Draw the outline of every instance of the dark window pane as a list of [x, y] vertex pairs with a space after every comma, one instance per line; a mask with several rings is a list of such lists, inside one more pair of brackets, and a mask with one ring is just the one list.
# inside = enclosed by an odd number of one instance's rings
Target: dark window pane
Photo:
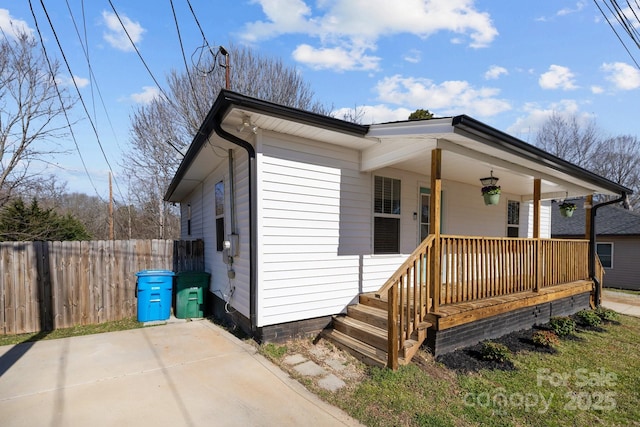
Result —
[[612, 244], [597, 244], [596, 249], [599, 258], [601, 263], [604, 268], [612, 268]]
[[223, 180], [215, 184], [215, 215], [217, 216], [224, 215], [224, 185]]
[[519, 213], [520, 203], [517, 201], [508, 201], [508, 224], [511, 225], [519, 225]]
[[386, 254], [399, 253], [399, 228], [400, 220], [396, 218], [390, 218], [374, 217], [374, 254]]
[[518, 227], [507, 227], [507, 237], [515, 238], [519, 237], [519, 231]]
[[221, 217], [216, 219], [216, 243], [217, 251], [222, 251], [223, 249], [224, 235], [225, 228], [224, 223], [224, 217]]

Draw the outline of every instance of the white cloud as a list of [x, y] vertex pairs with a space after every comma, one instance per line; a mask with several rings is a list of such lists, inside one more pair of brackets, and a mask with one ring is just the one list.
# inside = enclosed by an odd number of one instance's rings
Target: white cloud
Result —
[[537, 21], [541, 22], [545, 22], [552, 21], [555, 17], [560, 16], [560, 17], [569, 15], [575, 13], [579, 12], [585, 8], [586, 4], [585, 0], [581, 0], [575, 3], [575, 8], [566, 7], [559, 10], [555, 13], [555, 16], [549, 17], [542, 16], [535, 19]]
[[102, 11], [103, 24], [107, 27], [108, 31], [103, 33], [103, 39], [109, 43], [112, 47], [126, 52], [135, 50], [131, 43], [127, 34], [128, 33], [134, 43], [139, 43], [142, 39], [142, 35], [146, 30], [137, 22], [132, 21], [131, 19], [120, 13], [120, 18], [126, 29], [127, 33], [126, 34], [117, 16], [113, 13], [106, 11]]
[[551, 103], [545, 106], [535, 103], [527, 103], [524, 107], [524, 115], [518, 118], [515, 123], [507, 128], [507, 132], [520, 138], [526, 140], [531, 139], [526, 136], [534, 135], [552, 114], [556, 114], [567, 117], [571, 116], [575, 116], [580, 120], [587, 121], [593, 118], [593, 115], [589, 113], [581, 113], [579, 105], [575, 100], [570, 100], [566, 99], [559, 102]]
[[594, 94], [600, 94], [604, 93], [604, 89], [601, 87], [596, 85], [592, 85], [594, 86], [591, 86], [591, 92]]
[[494, 88], [474, 88], [468, 81], [447, 81], [437, 84], [428, 79], [407, 77], [396, 75], [379, 81], [376, 87], [379, 99], [385, 102], [401, 105], [411, 108], [424, 108], [442, 115], [467, 114], [486, 117], [510, 110], [511, 106], [506, 100], [497, 98], [500, 89]]
[[0, 8], [0, 28], [4, 34], [15, 39], [19, 33], [24, 33], [32, 37], [33, 37], [33, 32], [34, 30], [30, 28], [26, 21], [17, 19], [12, 17], [9, 10]]
[[556, 65], [551, 65], [548, 71], [542, 74], [539, 79], [539, 84], [542, 89], [554, 89], [570, 90], [578, 88], [575, 84], [574, 75], [568, 67]]
[[574, 9], [568, 7], [560, 10], [555, 14], [558, 16], [563, 16], [579, 12], [580, 11], [585, 7], [585, 2], [583, 1], [578, 1], [576, 4]]
[[143, 91], [139, 93], [134, 93], [130, 95], [130, 99], [136, 103], [141, 104], [147, 104], [151, 102], [160, 96], [160, 91], [157, 87], [149, 86], [143, 86]]
[[347, 50], [341, 47], [329, 48], [321, 48], [317, 49], [307, 44], [302, 44], [295, 49], [292, 55], [295, 60], [305, 64], [314, 69], [331, 69], [335, 71], [356, 70], [373, 70], [378, 69], [379, 57], [365, 55], [363, 49], [355, 49]]
[[[399, 108], [393, 109], [383, 104], [372, 106], [365, 106], [357, 107], [355, 112], [360, 116], [360, 122], [363, 124], [381, 123], [407, 120], [409, 116], [414, 110], [410, 110], [406, 108]], [[334, 111], [332, 114], [335, 118], [344, 119], [354, 114], [354, 109], [345, 107]]]
[[484, 76], [484, 78], [488, 80], [493, 79], [497, 79], [502, 75], [507, 75], [509, 74], [507, 69], [503, 67], [495, 65], [492, 65], [487, 71]]
[[[473, 0], [397, 0], [393, 2], [386, 0], [348, 0], [318, 1], [314, 10], [304, 0], [252, 0], [261, 6], [266, 20], [248, 23], [240, 36], [247, 42], [256, 42], [286, 34], [302, 34], [319, 39], [319, 47], [311, 47], [308, 43], [297, 47], [296, 51], [312, 52], [331, 52], [338, 49], [348, 52], [365, 48], [360, 56], [369, 57], [365, 51], [376, 49], [376, 43], [379, 38], [396, 34], [411, 34], [424, 39], [439, 32], [448, 32], [453, 33], [452, 43], [463, 41], [473, 48], [488, 47], [499, 33], [494, 26], [488, 13], [476, 10]], [[331, 68], [335, 59], [333, 55], [328, 55], [326, 65], [321, 65], [319, 60], [313, 62], [315, 67]]]
[[411, 63], [419, 63], [421, 60], [421, 53], [419, 50], [415, 49], [411, 49], [410, 51], [406, 53], [403, 57], [403, 61], [404, 60]]
[[73, 81], [80, 88], [86, 87], [91, 81], [88, 79], [73, 75], [73, 80], [69, 77], [62, 75], [58, 75], [56, 78], [56, 84], [63, 86], [69, 86], [73, 85]]
[[614, 84], [617, 89], [626, 90], [631, 90], [640, 88], [640, 70], [628, 64], [620, 62], [614, 63], [605, 63], [601, 66], [601, 70], [607, 73], [606, 79]]

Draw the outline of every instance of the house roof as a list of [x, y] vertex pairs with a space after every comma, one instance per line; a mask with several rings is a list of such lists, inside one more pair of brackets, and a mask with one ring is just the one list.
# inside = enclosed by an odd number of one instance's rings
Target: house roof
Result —
[[[606, 205], [597, 210], [596, 233], [600, 236], [640, 236], [640, 213], [627, 210], [617, 205]], [[586, 211], [583, 206], [583, 200], [575, 200], [577, 208], [571, 217], [562, 217], [560, 213], [559, 202], [552, 202], [552, 212], [551, 233], [552, 237], [559, 236], [571, 237], [576, 236], [581, 237], [585, 235], [585, 227], [586, 221], [585, 217]]]
[[243, 140], [250, 140], [255, 136], [235, 132], [246, 116], [250, 117], [251, 123], [263, 130], [307, 138], [356, 149], [362, 152], [361, 171], [373, 170], [388, 166], [403, 168], [421, 173], [428, 173], [424, 166], [430, 164], [431, 149], [439, 147], [448, 152], [443, 161], [444, 178], [462, 182], [477, 183], [477, 178], [484, 176], [493, 168], [504, 178], [503, 191], [523, 195], [523, 201], [530, 197], [532, 177], [541, 178], [543, 194], [547, 199], [558, 198], [565, 194], [577, 196], [591, 193], [620, 194], [624, 192], [631, 194], [631, 190], [574, 165], [465, 115], [425, 120], [366, 125], [361, 125], [322, 115], [257, 99], [222, 89], [194, 138], [165, 195], [165, 200], [179, 202], [209, 174], [212, 159], [210, 150], [203, 150], [210, 138], [217, 138], [219, 147], [228, 142], [212, 134], [217, 125]]

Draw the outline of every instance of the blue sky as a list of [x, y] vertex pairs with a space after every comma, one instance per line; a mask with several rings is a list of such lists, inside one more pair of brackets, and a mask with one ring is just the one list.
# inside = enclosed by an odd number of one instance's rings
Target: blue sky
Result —
[[[640, 136], [640, 122], [637, 118], [640, 72], [593, 1], [557, 0], [523, 1], [489, 0], [315, 0], [191, 0], [192, 6], [210, 45], [247, 44], [260, 53], [279, 58], [298, 69], [322, 103], [333, 106], [339, 118], [342, 110], [357, 107], [365, 112], [363, 123], [403, 120], [418, 107], [428, 109], [438, 116], [466, 114], [531, 143], [539, 126], [553, 112], [592, 119], [608, 135], [630, 134]], [[126, 193], [126, 180], [119, 174], [123, 151], [128, 147], [129, 117], [136, 108], [160, 92], [124, 34], [108, 0], [43, 0], [83, 98], [88, 106], [106, 154], [106, 159], [79, 103], [72, 112], [80, 149], [100, 197], [108, 195], [108, 159], [122, 193]], [[171, 69], [184, 70], [170, 0], [111, 0], [156, 79], [162, 84]], [[68, 190], [96, 194], [81, 164], [72, 140], [62, 142], [72, 153], [58, 156], [49, 170], [68, 183]], [[0, 27], [8, 38], [17, 27], [37, 34], [28, 0], [3, 0], [0, 4]], [[187, 59], [204, 42], [186, 0], [173, 0]], [[62, 58], [39, 0], [31, 0], [49, 55]], [[57, 81], [71, 89], [71, 77], [64, 68]], [[86, 41], [92, 74], [81, 46]], [[108, 115], [97, 93], [101, 92]], [[77, 36], [72, 17], [82, 36]]]

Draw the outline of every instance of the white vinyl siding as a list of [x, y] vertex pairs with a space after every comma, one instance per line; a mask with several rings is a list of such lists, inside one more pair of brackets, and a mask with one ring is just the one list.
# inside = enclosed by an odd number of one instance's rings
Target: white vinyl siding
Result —
[[259, 290], [258, 325], [261, 326], [334, 314], [343, 311], [358, 295], [360, 282], [359, 255], [369, 250], [370, 210], [369, 175], [359, 173], [358, 152], [339, 147], [295, 138], [287, 139], [274, 139], [265, 134], [258, 163], [260, 192], [259, 205], [259, 267]]
[[[240, 237], [239, 257], [234, 258], [233, 268], [235, 272], [235, 279], [229, 280], [227, 273], [227, 266], [222, 259], [222, 252], [216, 251], [215, 200], [215, 184], [221, 181], [225, 183], [225, 236], [231, 233], [230, 225], [230, 199], [231, 193], [228, 182], [228, 163], [225, 158], [212, 172], [203, 183], [198, 186], [181, 205], [183, 216], [181, 238], [186, 239], [205, 239], [205, 271], [211, 273], [210, 291], [221, 298], [230, 294], [230, 288], [234, 286], [235, 290], [230, 301], [231, 306], [245, 317], [250, 317], [249, 283], [249, 219], [247, 161], [247, 154], [242, 149], [234, 150], [235, 164], [235, 174], [236, 230]], [[186, 215], [188, 202], [190, 203], [192, 215], [191, 236], [187, 235]]]
[[[521, 203], [520, 208], [520, 236], [531, 238], [533, 237], [533, 202], [528, 202], [526, 203]], [[551, 238], [551, 201], [542, 201], [540, 211], [540, 238]]]

